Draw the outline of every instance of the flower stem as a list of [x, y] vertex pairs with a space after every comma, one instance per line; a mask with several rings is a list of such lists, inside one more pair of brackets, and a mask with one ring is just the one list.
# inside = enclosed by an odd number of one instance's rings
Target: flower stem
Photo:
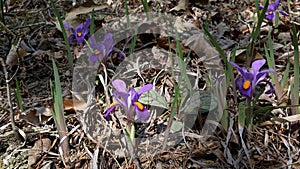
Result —
[[129, 112], [127, 114], [127, 126], [129, 131], [131, 131], [131, 126], [133, 122], [134, 112], [134, 106], [130, 106]]
[[252, 128], [253, 118], [253, 110], [251, 106], [251, 98], [247, 98], [246, 101], [246, 125], [249, 130]]
[[129, 112], [127, 114], [127, 130], [128, 146], [128, 150], [138, 169], [141, 168], [140, 162], [139, 161], [136, 155], [136, 149], [135, 132], [133, 120], [134, 116], [134, 106], [130, 106]]

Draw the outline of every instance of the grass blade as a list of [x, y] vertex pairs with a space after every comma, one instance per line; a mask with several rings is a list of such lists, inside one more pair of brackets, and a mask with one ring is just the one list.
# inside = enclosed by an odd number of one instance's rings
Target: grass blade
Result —
[[175, 29], [176, 41], [176, 46], [177, 50], [178, 54], [177, 52], [177, 57], [175, 58], [177, 58], [180, 69], [181, 75], [179, 77], [178, 84], [180, 85], [182, 84], [182, 80], [184, 80], [191, 94], [192, 92], [192, 86], [188, 77], [186, 70], [186, 64], [188, 64], [184, 62], [182, 50], [179, 35], [178, 37], [178, 33]]
[[283, 90], [287, 83], [289, 75], [290, 67], [290, 59], [288, 56], [287, 60], [288, 58], [285, 71], [283, 73], [283, 77], [281, 81], [281, 89]]
[[129, 55], [131, 61], [133, 61], [133, 54], [135, 50], [137, 38], [138, 29], [136, 26], [135, 31], [135, 32], [131, 41], [129, 52], [130, 52]]
[[63, 35], [64, 40], [66, 44], [67, 50], [67, 59], [70, 67], [73, 71], [73, 57], [71, 53], [70, 46], [69, 41], [68, 43], [68, 38], [63, 22], [58, 10], [55, 5], [54, 6], [53, 0], [49, 1], [51, 2], [51, 5], [54, 10], [54, 12], [59, 22], [59, 24], [61, 28]]
[[16, 80], [16, 90], [15, 88], [16, 97], [18, 104], [20, 110], [23, 111], [24, 111], [22, 100], [21, 91], [20, 93], [19, 83], [17, 79]]
[[95, 26], [94, 22], [95, 18], [95, 13], [93, 8], [92, 10], [91, 17], [90, 30], [90, 34], [93, 35], [95, 31]]
[[260, 33], [261, 26], [265, 16], [265, 14], [268, 8], [269, 2], [268, 0], [264, 0], [264, 8], [260, 14], [260, 12], [258, 0], [255, 0], [255, 4], [257, 12], [258, 20], [255, 28], [251, 35], [251, 42], [249, 46], [247, 47], [246, 56], [246, 67], [250, 67], [250, 65], [253, 59], [254, 55], [254, 47], [258, 37]]
[[130, 26], [130, 23], [129, 12], [127, 0], [125, 0], [124, 4], [125, 2], [125, 8], [126, 20], [127, 28], [131, 27]]
[[0, 18], [4, 25], [5, 22], [4, 21], [4, 10], [3, 12], [4, 8], [4, 1], [2, 0], [0, 0], [0, 10], [1, 10], [0, 14]]
[[[294, 24], [292, 26], [293, 37], [294, 54], [294, 84], [292, 94], [293, 97], [291, 98], [292, 100], [292, 104], [294, 105], [298, 105], [299, 103], [299, 55], [298, 40], [296, 28]], [[294, 111], [295, 111], [294, 113], [296, 114], [300, 112], [299, 109], [295, 108]]]
[[[273, 44], [271, 36], [271, 32], [269, 30], [268, 35], [268, 41], [269, 51], [268, 53], [268, 48], [265, 46], [264, 45], [265, 54], [267, 61], [268, 66], [271, 70], [272, 69], [276, 70], [275, 65], [274, 52], [273, 48]], [[272, 83], [275, 84], [275, 92], [279, 100], [279, 102], [281, 102], [282, 96], [282, 89], [279, 82], [277, 74], [277, 72], [273, 72], [275, 73], [270, 73]]]
[[69, 149], [67, 135], [67, 129], [65, 121], [63, 103], [62, 96], [62, 92], [61, 87], [60, 80], [57, 67], [54, 60], [51, 61], [53, 62], [54, 78], [55, 86], [53, 86], [52, 82], [50, 83], [51, 91], [54, 102], [54, 110], [52, 110], [53, 117], [56, 125], [60, 140], [61, 140], [60, 145], [61, 143], [62, 151], [62, 158], [65, 159], [68, 157]]
[[151, 14], [149, 10], [149, 6], [148, 5], [147, 0], [142, 0], [142, 2], [144, 10], [146, 13], [148, 19], [151, 19]]
[[228, 63], [225, 52], [224, 51], [220, 46], [218, 43], [210, 33], [208, 30], [208, 27], [206, 26], [203, 27], [205, 33], [208, 37], [212, 43], [213, 45], [214, 46], [215, 46], [220, 55], [222, 59], [225, 64], [226, 69], [228, 64]]

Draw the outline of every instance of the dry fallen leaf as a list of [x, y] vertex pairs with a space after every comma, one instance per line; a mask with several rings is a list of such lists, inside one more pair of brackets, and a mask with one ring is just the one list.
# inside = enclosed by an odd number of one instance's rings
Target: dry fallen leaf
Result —
[[177, 6], [176, 6], [169, 11], [171, 11], [176, 10], [174, 11], [186, 10], [187, 6], [186, 4], [188, 4], [188, 2], [185, 2], [188, 0], [180, 0]]
[[51, 146], [51, 140], [48, 138], [44, 138], [40, 140], [37, 140], [32, 148], [28, 150], [28, 166], [30, 166], [34, 165], [37, 161], [37, 159], [44, 153], [42, 152], [48, 151]]
[[11, 66], [14, 65], [18, 64], [18, 59], [27, 55], [28, 54], [19, 44], [21, 43], [16, 44], [18, 45], [12, 45], [10, 50], [7, 56], [6, 60], [6, 64]]
[[185, 46], [189, 46], [198, 56], [204, 64], [206, 66], [209, 68], [221, 68], [220, 66], [221, 60], [219, 54], [216, 50], [206, 38], [204, 34], [205, 33], [199, 32], [194, 34], [187, 39], [185, 43]]
[[49, 121], [52, 117], [51, 109], [49, 107], [45, 107], [43, 106], [41, 107], [35, 107], [31, 109], [29, 109], [23, 112], [19, 115], [19, 119], [25, 120], [28, 123], [35, 126], [38, 126], [45, 123]]
[[288, 117], [283, 117], [281, 118], [290, 122], [295, 122], [300, 120], [300, 114], [295, 114], [297, 115], [286, 116]]
[[[35, 107], [27, 110], [16, 116], [16, 119], [20, 119], [24, 120], [31, 125], [38, 126], [42, 124], [44, 124], [49, 121], [52, 117], [51, 107], [53, 107], [53, 104], [49, 104], [51, 105], [47, 105], [39, 107]], [[83, 110], [85, 109], [87, 104], [83, 101], [70, 99], [64, 98], [63, 100], [64, 110], [67, 111]]]
[[64, 98], [63, 100], [64, 110], [67, 111], [83, 110], [85, 110], [85, 109], [87, 106], [86, 102], [78, 100]]
[[[64, 23], [68, 23], [71, 27], [75, 28], [77, 26], [82, 23], [82, 19], [79, 18], [79, 15], [86, 15], [92, 12], [92, 10], [96, 11], [101, 10], [109, 7], [105, 5], [98, 6], [100, 5], [93, 5], [89, 7], [80, 6], [71, 10], [71, 11], [67, 13], [64, 21], [62, 22]], [[59, 20], [55, 21], [56, 28], [61, 31], [61, 28], [59, 22], [57, 21]]]

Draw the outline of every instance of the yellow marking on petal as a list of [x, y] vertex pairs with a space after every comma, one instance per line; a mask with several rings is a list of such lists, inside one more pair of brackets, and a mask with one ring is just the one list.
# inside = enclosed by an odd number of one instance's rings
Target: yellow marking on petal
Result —
[[118, 102], [114, 102], [110, 104], [109, 108], [113, 107], [114, 105], [118, 104]]
[[246, 80], [243, 84], [243, 88], [247, 90], [250, 86], [251, 82], [248, 80]]
[[273, 14], [273, 11], [270, 11], [268, 12], [270, 16], [271, 15]]
[[82, 33], [81, 32], [77, 32], [77, 36], [80, 37], [82, 36]]
[[100, 53], [100, 51], [99, 50], [95, 50], [94, 53], [95, 55], [99, 55]]
[[138, 109], [142, 111], [143, 109], [144, 111], [144, 106], [139, 102], [134, 102], [134, 103], [138, 108]]

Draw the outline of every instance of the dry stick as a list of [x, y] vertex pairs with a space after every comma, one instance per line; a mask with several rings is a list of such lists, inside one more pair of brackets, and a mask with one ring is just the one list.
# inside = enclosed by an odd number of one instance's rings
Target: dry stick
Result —
[[[164, 151], [166, 149], [167, 145], [168, 138], [170, 133], [171, 125], [172, 127], [173, 115], [173, 109], [171, 109], [171, 113], [170, 114], [169, 119], [165, 133], [165, 138], [164, 138], [162, 150]], [[178, 110], [179, 110], [179, 106], [177, 100], [176, 102], [176, 108], [177, 114], [179, 113]]]
[[10, 117], [12, 128], [12, 129], [15, 133], [17, 136], [18, 132], [18, 128], [15, 123], [14, 117], [14, 113], [12, 107], [11, 95], [10, 90], [9, 82], [10, 82], [8, 75], [8, 74], [5, 63], [2, 57], [0, 59], [1, 64], [3, 68], [3, 71], [5, 76], [6, 86], [7, 92], [7, 96], [9, 107]]
[[246, 59], [246, 67], [250, 67], [252, 60], [254, 60], [254, 42], [252, 39], [252, 42], [250, 44], [249, 51], [250, 49], [249, 54], [249, 58]]
[[167, 141], [169, 136], [170, 131], [173, 119], [173, 116], [171, 111], [169, 118], [169, 119], [165, 133], [165, 138], [164, 138], [162, 150], [164, 151], [165, 150], [167, 145]]
[[105, 98], [107, 105], [108, 105], [112, 104], [110, 102], [110, 98], [108, 93], [107, 84], [107, 79], [108, 75], [107, 70], [105, 64], [101, 63], [103, 67], [104, 73], [105, 74], [104, 81], [102, 85], [103, 85], [104, 89]]
[[1, 19], [1, 20], [4, 24], [4, 13], [3, 9], [4, 5], [4, 1], [2, 0], [0, 0], [0, 4], [1, 10], [0, 8], [1, 12], [1, 15], [0, 13]]
[[16, 36], [4, 23], [0, 21], [0, 27], [1, 27], [8, 33], [14, 36]]

